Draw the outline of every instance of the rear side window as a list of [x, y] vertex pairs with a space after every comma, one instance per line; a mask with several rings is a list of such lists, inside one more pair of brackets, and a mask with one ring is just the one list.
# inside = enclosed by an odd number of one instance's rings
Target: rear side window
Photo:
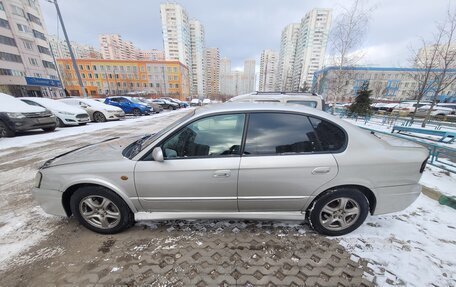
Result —
[[346, 142], [346, 135], [344, 131], [340, 128], [333, 124], [327, 121], [311, 117], [309, 118], [321, 144], [322, 151], [337, 151], [343, 148]]
[[252, 113], [250, 115], [248, 128], [244, 152], [247, 155], [264, 155], [283, 154], [306, 153], [320, 151], [320, 147], [313, 128], [307, 116], [293, 114], [271, 113]]
[[288, 100], [287, 103], [290, 104], [296, 104], [308, 106], [314, 108], [318, 107], [317, 106], [317, 102], [313, 101], [297, 100]]

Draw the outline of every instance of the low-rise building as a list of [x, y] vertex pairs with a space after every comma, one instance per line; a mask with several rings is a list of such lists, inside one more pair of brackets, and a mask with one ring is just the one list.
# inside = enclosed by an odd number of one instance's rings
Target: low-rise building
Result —
[[[334, 102], [351, 102], [365, 82], [369, 82], [369, 89], [372, 90], [372, 98], [375, 100], [381, 100], [398, 101], [416, 98], [419, 82], [416, 80], [421, 72], [422, 74], [424, 69], [416, 68], [378, 67], [343, 67], [340, 72], [338, 67], [331, 66], [320, 70], [314, 73], [312, 90], [323, 96], [327, 101]], [[456, 102], [456, 83], [453, 83], [438, 96], [438, 101], [443, 102]], [[428, 100], [434, 95], [435, 89], [430, 82], [423, 100]], [[334, 86], [337, 78], [341, 79], [337, 94], [334, 91]], [[448, 73], [456, 73], [456, 69], [451, 69]], [[338, 71], [343, 77], [337, 77]]]
[[[130, 93], [145, 93], [153, 95], [165, 96], [171, 96], [185, 101], [189, 96], [189, 75], [188, 68], [178, 61], [150, 61], [128, 60], [81, 59], [76, 59], [87, 94], [94, 97], [110, 95], [124, 95]], [[58, 64], [62, 80], [67, 91], [73, 96], [79, 96], [83, 94], [79, 85], [70, 59], [57, 59]]]

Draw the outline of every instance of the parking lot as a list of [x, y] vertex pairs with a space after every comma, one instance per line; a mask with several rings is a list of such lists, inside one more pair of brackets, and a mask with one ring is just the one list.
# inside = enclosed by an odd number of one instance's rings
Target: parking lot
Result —
[[[306, 224], [299, 222], [271, 221], [205, 220], [140, 221], [134, 227], [121, 234], [106, 236], [90, 232], [78, 224], [73, 218], [67, 219], [46, 215], [31, 198], [30, 190], [36, 170], [45, 160], [75, 148], [114, 136], [138, 135], [155, 132], [184, 114], [184, 110], [131, 119], [116, 123], [90, 124], [85, 127], [58, 129], [54, 134], [40, 134], [30, 133], [11, 139], [0, 139], [0, 170], [1, 174], [0, 197], [0, 286], [78, 286], [82, 285], [97, 286], [109, 285], [132, 286], [138, 285], [161, 286], [350, 286], [405, 285], [414, 276], [423, 275], [426, 284], [430, 280], [438, 285], [450, 285], [454, 283], [455, 256], [447, 256], [456, 251], [456, 228], [450, 219], [440, 218], [443, 213], [454, 211], [422, 196], [417, 203], [405, 211], [394, 215], [368, 218], [364, 226], [347, 238], [329, 238], [315, 234]], [[428, 240], [424, 245], [419, 239], [409, 242], [396, 233], [405, 227], [409, 228], [411, 237], [418, 231]], [[397, 266], [406, 266], [411, 263], [416, 264], [406, 271], [412, 275], [404, 275]], [[408, 258], [394, 259], [394, 255], [409, 254]], [[383, 253], [392, 262], [381, 262]], [[436, 241], [444, 251], [435, 251]], [[434, 264], [442, 266], [439, 270], [434, 270]], [[443, 258], [441, 252], [448, 254]], [[431, 215], [428, 209], [435, 211]]]

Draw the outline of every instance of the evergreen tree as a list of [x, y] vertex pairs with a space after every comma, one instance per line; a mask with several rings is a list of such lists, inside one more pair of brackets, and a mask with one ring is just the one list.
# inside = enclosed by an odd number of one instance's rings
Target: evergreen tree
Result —
[[361, 116], [367, 116], [372, 114], [372, 111], [370, 106], [372, 103], [372, 99], [371, 101], [370, 97], [372, 93], [372, 90], [369, 90], [369, 82], [367, 81], [365, 82], [364, 82], [361, 88], [357, 91], [357, 95], [354, 102], [350, 105], [349, 109], [349, 113], [350, 115]]

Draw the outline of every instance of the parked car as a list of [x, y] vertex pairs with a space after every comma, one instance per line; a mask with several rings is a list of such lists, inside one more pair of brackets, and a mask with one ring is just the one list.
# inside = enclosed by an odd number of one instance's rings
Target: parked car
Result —
[[319, 109], [319, 110], [323, 110], [324, 104], [322, 97], [317, 94], [313, 93], [296, 93], [274, 92], [253, 92], [253, 93], [242, 95], [237, 96], [230, 99], [229, 102], [241, 102], [276, 103], [295, 104], [308, 106]]
[[203, 105], [207, 105], [211, 103], [211, 100], [207, 98], [203, 99], [202, 103]]
[[0, 92], [0, 137], [14, 137], [17, 132], [22, 132], [37, 129], [41, 129], [47, 132], [55, 131], [56, 126], [56, 120], [54, 115], [48, 110], [39, 106], [26, 104], [17, 98]]
[[106, 98], [104, 103], [106, 104], [115, 106], [120, 108], [127, 114], [132, 114], [136, 116], [147, 115], [149, 115], [151, 111], [151, 107], [145, 103], [142, 102], [138, 99], [132, 97], [122, 96], [115, 96], [113, 97], [108, 97]]
[[180, 101], [180, 100], [169, 97], [161, 97], [163, 98], [159, 98], [165, 100], [178, 104], [179, 109], [180, 108], [184, 108], [188, 107], [188, 104], [186, 102]]
[[84, 125], [90, 122], [90, 118], [87, 112], [81, 108], [72, 106], [60, 101], [48, 98], [29, 97], [25, 97], [20, 100], [28, 104], [41, 106], [49, 110], [56, 116], [57, 124], [58, 127], [71, 126]]
[[79, 107], [85, 110], [89, 115], [91, 121], [98, 122], [104, 122], [114, 120], [119, 120], [125, 118], [125, 114], [122, 109], [109, 105], [100, 102], [93, 99], [75, 98], [66, 98], [59, 100], [69, 105]]
[[161, 106], [162, 106], [163, 109], [175, 110], [179, 108], [179, 105], [176, 103], [163, 99], [154, 99], [153, 102]]
[[[431, 112], [430, 115], [434, 117], [443, 117], [448, 115], [452, 115], [456, 114], [456, 104], [446, 103], [441, 103], [437, 104], [433, 107]], [[417, 109], [416, 116], [421, 117], [425, 117], [431, 107], [430, 105], [425, 105]]]
[[195, 98], [191, 100], [190, 105], [191, 106], [200, 106], [202, 105], [202, 101], [199, 99]]
[[429, 151], [420, 145], [410, 141], [399, 139], [389, 142], [345, 121], [313, 108], [295, 105], [287, 105], [244, 103], [228, 103], [192, 110], [180, 119], [158, 133], [137, 138], [116, 138], [69, 152], [47, 161], [37, 172], [33, 195], [47, 213], [64, 216], [74, 215], [85, 227], [100, 233], [117, 233], [133, 225], [136, 212], [147, 212], [148, 219], [179, 218], [255, 218], [266, 219], [283, 218], [301, 220], [307, 218], [316, 231], [331, 236], [349, 233], [361, 225], [369, 213], [375, 215], [399, 211], [407, 207], [420, 195], [421, 186], [418, 182], [425, 167]]
[[164, 110], [163, 109], [159, 104], [155, 103], [154, 103], [152, 99], [148, 99], [140, 97], [141, 98], [138, 98], [140, 101], [150, 106], [153, 113], [159, 113]]
[[395, 115], [404, 116], [412, 116], [415, 111], [415, 107], [418, 106], [418, 108], [430, 104], [430, 102], [421, 102], [417, 105], [417, 101], [403, 101], [394, 107], [391, 113]]
[[382, 111], [387, 113], [391, 113], [393, 110], [398, 104], [399, 103], [375, 103], [371, 105], [372, 110], [377, 112], [381, 112]]

